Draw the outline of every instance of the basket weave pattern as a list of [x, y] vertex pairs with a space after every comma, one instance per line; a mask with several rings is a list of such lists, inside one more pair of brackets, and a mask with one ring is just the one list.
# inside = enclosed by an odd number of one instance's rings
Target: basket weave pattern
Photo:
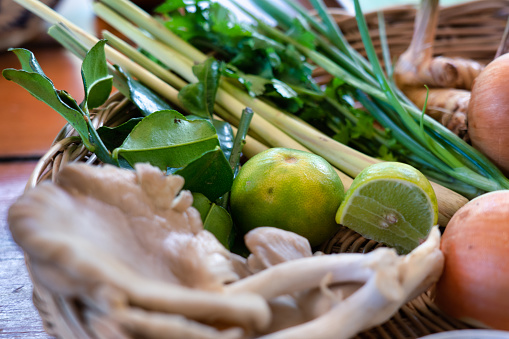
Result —
[[[436, 41], [434, 49], [436, 55], [454, 56], [470, 58], [486, 63], [493, 59], [499, 44], [509, 13], [509, 0], [487, 0], [471, 2], [441, 9]], [[386, 323], [358, 335], [357, 338], [415, 338], [437, 332], [459, 329], [471, 328], [471, 326], [443, 314], [432, 302], [432, 291], [428, 291], [405, 305]], [[79, 161], [98, 165], [98, 159], [81, 144], [77, 133], [67, 125], [62, 130], [56, 138], [53, 145], [40, 161], [30, 179], [27, 188], [36, 186], [40, 181], [54, 178], [61, 168], [68, 163]], [[56, 295], [51, 295], [34, 280], [34, 302], [43, 319], [45, 328], [49, 333], [58, 337], [80, 337], [84, 333], [80, 327], [79, 306], [72, 301]], [[389, 8], [384, 13], [390, 50], [393, 57], [400, 55], [409, 45], [412, 35], [416, 9], [408, 6]], [[92, 113], [95, 128], [105, 125], [113, 128], [132, 117], [132, 104], [118, 93], [111, 96], [107, 103]], [[322, 246], [321, 250], [326, 253], [359, 252], [363, 254], [383, 245], [364, 238], [353, 231], [342, 227], [335, 236]], [[355, 18], [339, 9], [330, 9], [350, 44], [364, 54], [362, 43], [357, 28]], [[376, 13], [368, 13], [366, 17], [375, 46], [381, 54]], [[27, 265], [30, 270], [30, 261], [27, 257]]]

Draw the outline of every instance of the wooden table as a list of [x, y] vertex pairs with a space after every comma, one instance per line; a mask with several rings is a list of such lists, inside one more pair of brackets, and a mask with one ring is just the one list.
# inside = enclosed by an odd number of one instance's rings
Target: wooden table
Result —
[[[44, 331], [41, 319], [32, 302], [32, 285], [25, 264], [23, 253], [12, 239], [7, 222], [8, 207], [24, 192], [26, 183], [38, 160], [49, 148], [56, 135], [65, 124], [65, 119], [42, 102], [34, 98], [24, 89], [0, 76], [0, 162], [0, 338], [51, 338]], [[83, 98], [83, 90], [80, 71], [81, 60], [67, 52], [43, 31], [34, 40], [21, 46], [9, 46], [27, 48], [33, 52], [46, 75], [53, 81], [57, 89], [66, 89], [79, 103]], [[91, 0], [59, 0], [56, 10], [89, 33], [98, 28], [91, 9]], [[19, 69], [20, 65], [14, 53], [0, 50], [0, 70], [7, 68]]]
[[[0, 127], [0, 338], [49, 338], [43, 329], [40, 317], [32, 302], [32, 285], [25, 266], [23, 253], [13, 241], [6, 221], [8, 208], [23, 192], [26, 183], [39, 158], [50, 146], [54, 138], [65, 123], [64, 119], [57, 113], [33, 97], [18, 85], [0, 76], [0, 101], [2, 105], [0, 113], [1, 120]], [[46, 75], [52, 79], [58, 89], [67, 89], [78, 101], [83, 98], [80, 71], [80, 61], [58, 46], [52, 45], [39, 45], [26, 47], [33, 51]], [[11, 67], [19, 69], [19, 63], [13, 53], [4, 52], [0, 54], [0, 69]]]

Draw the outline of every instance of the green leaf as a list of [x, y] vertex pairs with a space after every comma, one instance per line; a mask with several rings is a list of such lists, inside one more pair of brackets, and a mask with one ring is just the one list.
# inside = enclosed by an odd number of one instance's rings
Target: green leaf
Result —
[[18, 48], [9, 50], [14, 52], [18, 58], [22, 66], [22, 70], [10, 69], [4, 69], [2, 73], [5, 78], [18, 84], [24, 88], [37, 99], [45, 103], [65, 118], [73, 128], [77, 131], [86, 147], [92, 150], [94, 148], [89, 137], [89, 133], [87, 121], [88, 117], [80, 108], [74, 99], [70, 97], [67, 92], [56, 89], [53, 83], [43, 72], [32, 52], [25, 49]]
[[214, 201], [230, 190], [233, 183], [233, 172], [229, 165], [228, 161], [219, 147], [214, 150], [207, 152], [197, 159], [191, 162], [173, 173], [184, 177], [185, 181], [184, 189], [204, 194], [209, 200]]
[[113, 85], [113, 78], [109, 73], [104, 50], [104, 46], [107, 40], [100, 40], [88, 51], [83, 61], [81, 69], [82, 76], [85, 92], [84, 107], [91, 109], [101, 106], [109, 97], [111, 93]]
[[309, 26], [299, 17], [293, 19], [292, 25], [287, 34], [291, 37], [293, 37], [296, 41], [300, 43], [304, 46], [310, 49], [315, 49], [315, 44], [316, 36], [312, 32]]
[[233, 66], [229, 66], [230, 69], [222, 73], [225, 77], [237, 80], [240, 84], [244, 85], [250, 96], [255, 97], [264, 94], [266, 90], [266, 85], [271, 85], [271, 80], [255, 75], [250, 74], [246, 74], [242, 72]]
[[234, 140], [234, 133], [231, 125], [227, 122], [221, 120], [213, 119], [212, 122], [216, 130], [218, 137], [221, 149], [223, 152], [226, 159], [229, 159], [232, 151]]
[[198, 79], [197, 83], [190, 84], [181, 89], [178, 97], [182, 103], [192, 114], [207, 118], [212, 118], [216, 94], [217, 92], [222, 71], [222, 64], [213, 58], [209, 58], [204, 63], [193, 66], [193, 72]]
[[211, 27], [211, 31], [220, 33], [230, 37], [249, 36], [250, 34], [244, 27], [241, 23], [237, 22], [236, 16], [225, 7], [218, 3], [211, 3], [210, 6], [209, 11], [212, 23]]
[[277, 79], [272, 79], [272, 84], [276, 92], [280, 94], [283, 98], [293, 98], [298, 96], [297, 94], [290, 86], [283, 82]]
[[200, 193], [193, 193], [193, 205], [200, 213], [202, 221], [204, 225], [204, 229], [212, 233], [221, 243], [225, 248], [229, 249], [232, 238], [232, 233], [233, 223], [230, 215], [226, 210], [217, 204], [213, 203], [202, 194]]
[[185, 2], [182, 0], [167, 0], [154, 9], [154, 12], [163, 14], [166, 13], [175, 11], [186, 6]]
[[137, 124], [121, 146], [113, 151], [113, 157], [117, 159], [121, 157], [128, 161], [131, 166], [139, 162], [148, 162], [164, 171], [169, 167], [178, 168], [186, 165], [206, 152], [214, 149], [219, 143], [215, 128], [208, 120], [188, 120], [181, 114], [173, 110], [166, 110], [152, 113]]
[[130, 77], [127, 77], [127, 80], [131, 99], [134, 103], [140, 110], [143, 115], [146, 116], [154, 112], [164, 110], [172, 110], [173, 108], [165, 101], [161, 97], [155, 93], [150, 89], [138, 81], [135, 80]]
[[139, 117], [137, 118], [133, 118], [124, 123], [120, 125], [115, 127], [111, 127], [103, 126], [97, 129], [98, 134], [107, 148], [108, 150], [112, 151], [116, 148], [120, 147], [130, 133], [133, 129], [143, 118]]
[[[224, 154], [227, 159], [229, 159], [233, 147], [234, 139], [234, 134], [233, 130], [231, 126], [228, 122], [222, 121], [223, 120], [212, 119], [212, 123], [216, 131], [219, 141], [220, 147]], [[185, 117], [189, 120], [207, 119], [205, 118], [193, 115], [188, 115]]]

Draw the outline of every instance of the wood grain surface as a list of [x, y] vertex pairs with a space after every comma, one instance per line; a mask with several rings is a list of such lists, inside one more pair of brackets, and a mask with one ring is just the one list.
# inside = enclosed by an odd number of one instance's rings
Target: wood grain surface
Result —
[[40, 317], [32, 302], [32, 285], [25, 264], [23, 253], [14, 242], [8, 229], [6, 217], [9, 206], [22, 194], [27, 180], [35, 166], [34, 162], [22, 162], [15, 161], [0, 163], [0, 338], [50, 338], [44, 331]]
[[[32, 302], [32, 284], [25, 265], [23, 252], [12, 239], [7, 222], [8, 207], [23, 193], [26, 183], [37, 162], [38, 158], [47, 151], [53, 140], [65, 123], [64, 118], [16, 84], [0, 77], [0, 101], [3, 105], [0, 109], [0, 277], [0, 338], [51, 338], [44, 331], [41, 319]], [[26, 47], [33, 52], [46, 75], [52, 79], [56, 88], [66, 90], [79, 101], [83, 98], [80, 70], [80, 61], [60, 47], [51, 44]], [[0, 56], [0, 69], [11, 68], [20, 69], [19, 63], [12, 52], [2, 52]]]

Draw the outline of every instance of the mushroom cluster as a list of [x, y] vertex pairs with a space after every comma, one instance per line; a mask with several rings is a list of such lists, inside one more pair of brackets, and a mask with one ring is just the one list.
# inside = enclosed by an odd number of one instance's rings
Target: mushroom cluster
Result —
[[247, 259], [227, 251], [203, 226], [198, 211], [192, 208], [192, 193], [183, 190], [183, 178], [166, 174], [147, 164], [138, 164], [134, 171], [108, 166], [91, 166], [84, 164], [70, 164], [57, 175], [55, 183], [45, 182], [28, 191], [10, 208], [8, 220], [13, 237], [26, 253], [33, 279], [53, 294], [75, 301], [84, 335], [94, 338], [347, 338], [387, 320], [406, 302], [424, 291], [437, 280], [442, 271], [443, 255], [439, 249], [440, 233], [435, 227], [427, 240], [408, 255], [399, 257], [393, 249], [379, 248], [368, 254], [331, 254], [313, 253], [307, 240], [293, 233], [270, 227], [259, 227], [246, 235], [246, 244], [251, 253]]

